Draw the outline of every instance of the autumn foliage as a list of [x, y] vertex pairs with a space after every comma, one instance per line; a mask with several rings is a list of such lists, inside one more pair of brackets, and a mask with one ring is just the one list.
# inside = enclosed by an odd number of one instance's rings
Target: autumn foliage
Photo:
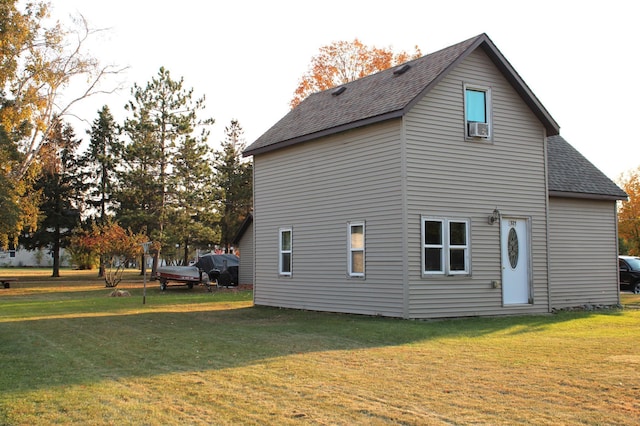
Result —
[[628, 201], [621, 202], [618, 212], [618, 229], [619, 237], [627, 248], [628, 254], [638, 256], [640, 255], [640, 167], [637, 169], [629, 172], [620, 178], [620, 184], [622, 188], [628, 195]]
[[72, 239], [72, 245], [76, 252], [83, 253], [89, 257], [96, 255], [104, 261], [105, 269], [105, 273], [104, 277], [106, 287], [116, 287], [122, 279], [122, 275], [127, 264], [139, 258], [142, 254], [142, 243], [147, 241], [147, 236], [133, 233], [129, 230], [126, 230], [115, 223], [109, 222], [103, 225], [94, 225], [91, 231], [86, 231], [76, 234]]
[[365, 46], [356, 38], [353, 42], [341, 41], [335, 42], [330, 45], [320, 48], [320, 53], [312, 59], [309, 70], [302, 77], [290, 103], [291, 108], [295, 108], [303, 100], [312, 93], [332, 88], [355, 80], [422, 56], [420, 49], [416, 46], [413, 54], [403, 51], [395, 53], [389, 48], [380, 48]]

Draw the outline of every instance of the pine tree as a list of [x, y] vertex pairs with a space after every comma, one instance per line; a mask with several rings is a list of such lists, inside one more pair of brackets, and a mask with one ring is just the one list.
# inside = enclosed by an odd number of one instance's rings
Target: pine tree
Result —
[[179, 148], [186, 146], [197, 126], [203, 124], [211, 124], [213, 120], [198, 121], [197, 115], [204, 107], [204, 98], [193, 100], [193, 89], [183, 89], [183, 79], [173, 81], [168, 70], [161, 67], [156, 78], [153, 79], [143, 88], [135, 84], [132, 90], [133, 99], [126, 107], [133, 115], [125, 121], [125, 130], [131, 141], [125, 148], [124, 163], [128, 167], [122, 177], [128, 185], [119, 195], [120, 207], [120, 214], [128, 220], [136, 222], [137, 228], [133, 228], [134, 232], [146, 231], [153, 241], [159, 242], [162, 249], [154, 252], [152, 277], [157, 267], [160, 251], [169, 247], [169, 219], [173, 213], [171, 209], [177, 207], [170, 203], [177, 198], [174, 175], [177, 169], [175, 166]]
[[221, 244], [228, 253], [231, 242], [241, 223], [252, 210], [253, 202], [252, 196], [253, 192], [252, 180], [253, 172], [252, 163], [242, 161], [242, 152], [246, 146], [243, 137], [243, 129], [237, 120], [232, 120], [230, 125], [224, 129], [226, 136], [221, 145], [221, 150], [214, 154], [214, 166], [216, 170], [215, 181], [219, 189], [218, 200], [218, 209], [221, 215], [220, 225], [221, 231]]
[[[97, 223], [103, 226], [112, 208], [112, 195], [117, 186], [117, 168], [121, 159], [122, 145], [118, 138], [118, 128], [109, 109], [106, 105], [98, 112], [98, 116], [94, 121], [89, 132], [90, 140], [88, 149], [82, 158], [82, 164], [89, 178], [87, 182], [88, 186], [87, 203], [97, 211]], [[98, 277], [104, 276], [104, 265], [102, 261], [100, 263]]]
[[67, 246], [72, 230], [79, 223], [83, 196], [85, 189], [77, 151], [81, 141], [76, 139], [72, 127], [56, 119], [51, 131], [45, 141], [38, 157], [39, 163], [42, 169], [40, 177], [34, 185], [34, 190], [41, 194], [40, 215], [41, 219], [35, 232], [25, 235], [22, 242], [28, 249], [43, 248], [49, 248], [53, 259], [53, 277], [60, 277], [60, 249]]
[[89, 176], [88, 187], [88, 203], [98, 211], [97, 218], [99, 223], [103, 223], [112, 209], [112, 193], [117, 185], [117, 168], [121, 161], [122, 145], [118, 138], [118, 130], [117, 125], [107, 105], [98, 112], [98, 116], [94, 121], [89, 132], [90, 138], [89, 147], [82, 159], [85, 169]]
[[171, 181], [172, 190], [171, 195], [170, 224], [167, 231], [171, 238], [171, 242], [182, 247], [182, 264], [188, 264], [190, 250], [204, 248], [216, 243], [219, 238], [215, 229], [218, 216], [212, 208], [215, 202], [215, 189], [211, 181], [213, 173], [211, 165], [211, 151], [205, 142], [208, 136], [208, 132], [203, 132], [198, 139], [190, 137], [185, 138], [178, 144], [174, 161], [174, 171]]

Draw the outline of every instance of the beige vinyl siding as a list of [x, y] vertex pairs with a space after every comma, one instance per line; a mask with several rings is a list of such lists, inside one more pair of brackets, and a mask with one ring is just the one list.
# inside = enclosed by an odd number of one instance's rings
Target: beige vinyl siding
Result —
[[254, 247], [253, 236], [253, 223], [250, 223], [244, 233], [239, 243], [240, 256], [239, 265], [239, 284], [253, 284]]
[[[407, 244], [409, 280], [409, 318], [548, 312], [547, 275], [546, 188], [544, 130], [541, 124], [480, 48], [470, 55], [407, 114], [404, 122], [406, 137]], [[502, 289], [491, 287], [491, 280], [501, 280], [500, 245], [500, 224], [489, 225], [487, 219], [496, 207], [504, 215], [529, 218], [531, 223], [531, 275], [534, 288], [532, 306], [502, 306]], [[470, 219], [471, 277], [421, 277], [420, 215], [466, 218]], [[492, 110], [492, 139], [488, 142], [466, 141], [463, 93], [464, 83], [491, 88]]]
[[[393, 120], [254, 157], [254, 177], [255, 285], [254, 300], [256, 304], [326, 311], [402, 316], [403, 297], [402, 228], [401, 218], [402, 200], [399, 120]], [[365, 279], [348, 277], [347, 226], [348, 221], [364, 221], [366, 228], [365, 255]], [[278, 272], [278, 230], [282, 227], [292, 227], [292, 277], [279, 277]]]
[[550, 244], [550, 300], [552, 308], [572, 307], [587, 304], [599, 304], [610, 305], [619, 303], [616, 218], [616, 203], [612, 201], [561, 198], [551, 197], [550, 202], [549, 236]]

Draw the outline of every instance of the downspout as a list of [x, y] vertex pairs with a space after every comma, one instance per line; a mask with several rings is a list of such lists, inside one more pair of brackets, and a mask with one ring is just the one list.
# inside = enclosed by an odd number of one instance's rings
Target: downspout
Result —
[[620, 254], [619, 247], [619, 241], [618, 218], [617, 214], [618, 210], [618, 202], [616, 201], [613, 205], [613, 213], [615, 233], [615, 256], [616, 274], [617, 304], [619, 305], [621, 304], [620, 287], [620, 275], [618, 271], [619, 266], [618, 265], [618, 255]]
[[[546, 221], [545, 227], [546, 231], [546, 245], [547, 279], [547, 296], [548, 312], [552, 312], [551, 286], [551, 258], [550, 253], [551, 249], [550, 232], [550, 201], [549, 197], [548, 164], [547, 150], [548, 140], [546, 131], [543, 127], [543, 144], [544, 166], [545, 192], [545, 199]], [[535, 293], [535, 284], [533, 289]], [[535, 304], [535, 297], [534, 302]]]
[[256, 178], [255, 180], [256, 172], [256, 157], [254, 154], [252, 157], [253, 166], [252, 169], [252, 192], [253, 190], [252, 199], [253, 209], [252, 213], [253, 217], [252, 232], [251, 239], [252, 237], [252, 247], [253, 253], [252, 264], [252, 276], [253, 274], [252, 282], [253, 290], [252, 294], [253, 304], [255, 307], [256, 299], [256, 292], [257, 288], [256, 275], [256, 261], [257, 257], [256, 252], [257, 248], [256, 241], [257, 217], [256, 198], [255, 194], [256, 184]]

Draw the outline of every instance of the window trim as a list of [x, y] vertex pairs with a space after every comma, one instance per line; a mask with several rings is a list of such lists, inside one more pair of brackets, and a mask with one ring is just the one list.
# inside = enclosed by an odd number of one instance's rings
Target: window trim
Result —
[[[365, 278], [366, 268], [366, 232], [365, 221], [352, 221], [347, 223], [347, 273], [349, 277], [356, 278]], [[352, 247], [352, 236], [354, 227], [362, 227], [362, 237], [363, 241], [362, 248], [356, 248]], [[354, 272], [353, 267], [353, 252], [361, 252], [363, 260], [363, 272]]]
[[[463, 106], [464, 128], [465, 139], [477, 141], [492, 140], [493, 135], [492, 112], [492, 98], [491, 87], [467, 83], [463, 83]], [[477, 91], [485, 93], [485, 121], [488, 125], [488, 137], [469, 136], [469, 125], [472, 121], [467, 120], [467, 91]]]
[[[292, 276], [292, 265], [293, 243], [293, 236], [292, 227], [279, 227], [278, 237], [279, 241], [278, 246], [278, 274], [281, 276], [288, 277]], [[283, 242], [283, 233], [289, 232], [290, 246], [289, 250], [284, 250], [282, 242]], [[289, 254], [289, 271], [283, 271], [284, 262], [283, 261], [283, 254]]]
[[[471, 225], [471, 220], [467, 218], [433, 216], [421, 215], [421, 274], [423, 277], [444, 276], [471, 276], [471, 237], [470, 233]], [[441, 244], [426, 244], [425, 239], [425, 226], [426, 222], [439, 222], [441, 225]], [[441, 248], [440, 259], [441, 269], [437, 271], [426, 271], [425, 250], [428, 248]], [[452, 245], [450, 239], [450, 223], [463, 223], [465, 226], [466, 244], [462, 245]], [[451, 249], [464, 249], [464, 270], [451, 270]]]

